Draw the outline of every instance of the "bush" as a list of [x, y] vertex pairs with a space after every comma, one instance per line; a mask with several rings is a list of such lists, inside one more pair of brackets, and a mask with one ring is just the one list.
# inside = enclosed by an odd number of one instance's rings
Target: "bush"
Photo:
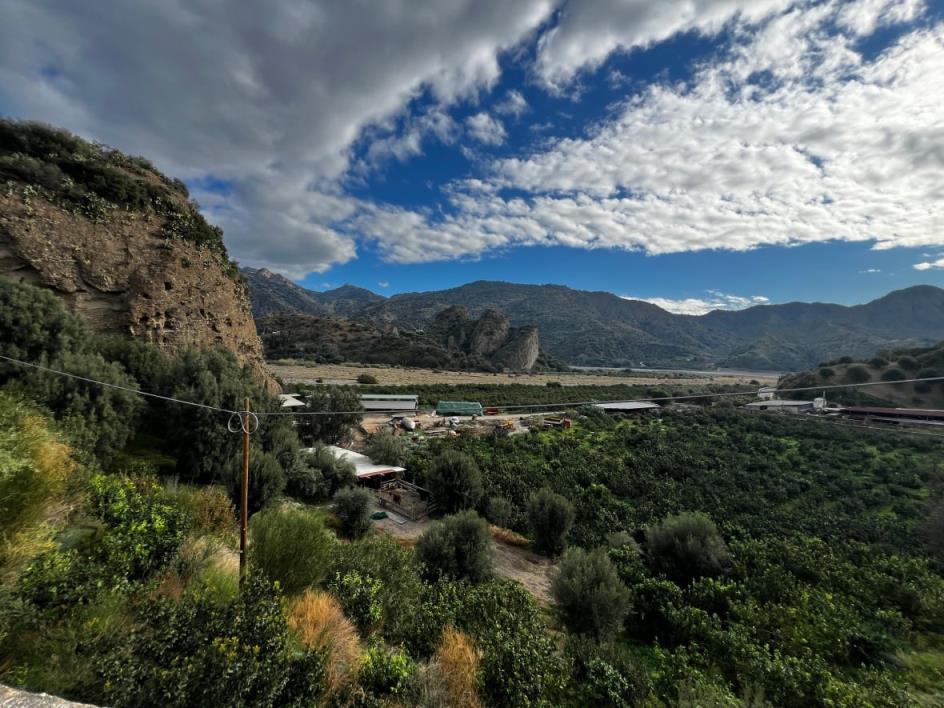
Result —
[[565, 624], [571, 632], [588, 635], [599, 641], [607, 640], [618, 632], [630, 608], [630, 593], [620, 580], [605, 551], [600, 548], [590, 552], [579, 549], [570, 549], [564, 556], [552, 581], [551, 590]]
[[349, 436], [352, 428], [360, 424], [362, 416], [359, 396], [356, 389], [350, 387], [324, 386], [313, 389], [309, 394], [305, 412], [328, 412], [332, 415], [310, 415], [299, 417], [297, 431], [302, 440], [308, 443], [319, 441], [329, 444], [336, 444]]
[[889, 363], [884, 357], [876, 356], [869, 361], [869, 365], [873, 368], [879, 370], [884, 369]]
[[311, 451], [301, 450], [295, 455], [291, 466], [287, 471], [287, 490], [289, 494], [308, 501], [317, 501], [332, 497], [338, 490], [353, 486], [356, 482], [355, 467], [348, 461], [337, 458], [327, 446], [318, 442]]
[[430, 579], [443, 578], [468, 581], [474, 583], [482, 582], [491, 575], [490, 540], [487, 523], [473, 511], [466, 511], [455, 514], [435, 523], [418, 538], [415, 549], [417, 558], [423, 566], [425, 575]]
[[362, 373], [357, 376], [356, 380], [358, 384], [369, 385], [377, 384], [378, 382], [377, 378], [373, 374]]
[[566, 653], [571, 662], [573, 693], [572, 705], [609, 706], [615, 708], [629, 708], [633, 706], [646, 705], [652, 689], [647, 671], [625, 647], [616, 644], [601, 645], [583, 637], [573, 636], [567, 639]]
[[322, 655], [309, 651], [298, 653], [291, 646], [287, 624], [277, 595], [269, 584], [259, 576], [251, 575], [235, 603], [231, 605], [220, 605], [200, 597], [185, 597], [179, 601], [160, 599], [148, 601], [140, 615], [141, 624], [133, 630], [121, 647], [98, 662], [98, 673], [104, 685], [107, 704], [120, 707], [149, 705], [176, 706], [214, 705], [243, 706], [306, 705], [320, 695], [324, 687], [324, 665]]
[[362, 633], [366, 636], [375, 628], [382, 619], [383, 609], [381, 600], [382, 584], [379, 580], [368, 575], [353, 570], [344, 574], [336, 573], [329, 586], [331, 590], [341, 603], [345, 614], [353, 620]]
[[831, 380], [835, 375], [834, 369], [828, 367], [824, 367], [819, 370], [819, 377], [825, 380]]
[[846, 378], [849, 383], [863, 383], [869, 381], [871, 378], [870, 372], [863, 366], [857, 365], [848, 368], [846, 372]]
[[919, 362], [912, 356], [903, 356], [898, 359], [897, 363], [900, 368], [910, 372], [914, 372], [918, 370], [919, 366]]
[[898, 368], [891, 368], [884, 371], [881, 375], [881, 380], [888, 382], [901, 381], [907, 379], [908, 377], [905, 372]]
[[660, 523], [646, 530], [647, 551], [650, 564], [655, 572], [661, 572], [676, 582], [687, 583], [699, 577], [719, 575], [730, 561], [730, 553], [714, 523], [707, 515], [698, 512], [668, 516]]
[[345, 615], [337, 600], [330, 594], [314, 590], [308, 590], [292, 604], [288, 614], [288, 623], [303, 646], [323, 656], [328, 691], [333, 693], [346, 684], [359, 668], [361, 649], [357, 631], [351, 622]]
[[370, 491], [362, 488], [341, 489], [336, 493], [333, 500], [334, 512], [340, 520], [340, 531], [345, 537], [353, 539], [360, 538], [370, 530], [371, 524], [370, 512], [373, 497]]
[[[258, 512], [280, 496], [286, 487], [286, 478], [276, 457], [270, 453], [256, 452], [250, 454], [248, 506], [250, 514]], [[242, 454], [238, 453], [232, 457], [226, 473], [226, 482], [229, 493], [237, 509], [241, 508], [241, 495], [243, 464]]]
[[409, 455], [408, 449], [405, 440], [401, 437], [395, 435], [388, 429], [382, 429], [370, 436], [364, 453], [376, 463], [401, 467], [405, 465]]
[[417, 670], [416, 663], [401, 649], [389, 649], [379, 642], [370, 646], [363, 659], [360, 675], [361, 685], [367, 690], [375, 695], [381, 696], [388, 695], [397, 696], [405, 693]]
[[568, 500], [546, 488], [540, 490], [530, 498], [528, 506], [528, 515], [531, 528], [535, 535], [535, 548], [543, 552], [551, 554], [558, 554], [564, 549], [566, 537], [574, 521], [574, 511], [573, 506]]
[[251, 539], [249, 558], [251, 565], [263, 573], [272, 581], [277, 581], [287, 594], [296, 594], [309, 587], [318, 584], [324, 578], [330, 562], [331, 540], [324, 527], [322, 521], [309, 512], [286, 507], [278, 509], [271, 509], [255, 515], [251, 522]]
[[917, 371], [915, 378], [936, 378], [941, 376], [941, 375], [938, 369], [931, 367], [924, 367]]
[[503, 528], [510, 528], [514, 518], [514, 508], [511, 502], [505, 497], [491, 497], [487, 504], [485, 513], [486, 517], [491, 523]]
[[444, 512], [451, 513], [474, 507], [481, 497], [483, 488], [481, 474], [478, 467], [472, 459], [463, 453], [447, 449], [436, 458], [427, 474], [426, 482], [435, 501]]

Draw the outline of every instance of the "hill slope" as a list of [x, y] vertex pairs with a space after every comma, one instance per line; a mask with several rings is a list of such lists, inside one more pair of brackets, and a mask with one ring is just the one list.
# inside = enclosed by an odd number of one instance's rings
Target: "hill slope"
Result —
[[276, 385], [263, 362], [261, 343], [255, 331], [247, 288], [224, 249], [221, 231], [205, 222], [182, 183], [162, 175], [143, 158], [130, 157], [47, 126], [0, 120], [0, 271], [0, 276], [51, 289], [96, 331], [132, 336], [171, 351], [190, 345], [227, 347], [271, 387]]
[[290, 313], [312, 315], [351, 315], [370, 305], [384, 301], [383, 297], [365, 289], [349, 285], [323, 292], [312, 291], [297, 285], [283, 276], [267, 269], [241, 268], [240, 272], [250, 287], [252, 301], [253, 317], [260, 318], [275, 314]]

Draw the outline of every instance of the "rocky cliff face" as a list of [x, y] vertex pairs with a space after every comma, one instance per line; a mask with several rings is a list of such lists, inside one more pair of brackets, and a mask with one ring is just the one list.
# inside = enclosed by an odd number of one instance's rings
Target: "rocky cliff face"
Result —
[[[202, 218], [186, 197], [186, 187], [171, 182], [148, 166], [123, 162], [132, 159], [91, 145], [72, 136], [51, 132], [40, 137], [65, 141], [47, 160], [46, 171], [64, 166], [66, 150], [92, 151], [80, 159], [86, 170], [95, 168], [122, 186], [124, 203], [114, 203], [90, 191], [82, 192], [73, 179], [38, 184], [27, 175], [0, 171], [0, 276], [52, 289], [97, 332], [122, 334], [148, 341], [170, 352], [188, 345], [225, 346], [273, 391], [279, 387], [264, 364], [261, 343], [254, 326], [246, 286], [227, 257], [221, 240], [202, 242], [193, 234], [220, 236]], [[6, 147], [14, 165], [23, 152], [8, 148], [17, 134], [0, 130], [0, 155]], [[134, 205], [126, 201], [136, 188], [146, 197]], [[25, 149], [36, 149], [40, 160], [44, 154], [31, 142]], [[94, 189], [109, 182], [96, 179]], [[10, 123], [0, 127], [9, 131]]]
[[494, 309], [486, 309], [477, 321], [472, 319], [465, 307], [453, 306], [438, 313], [434, 319], [429, 331], [430, 336], [448, 349], [461, 351], [472, 356], [479, 356], [498, 366], [516, 370], [528, 370], [534, 367], [540, 354], [538, 331], [536, 327], [512, 328], [503, 313]]
[[516, 370], [529, 370], [534, 367], [540, 354], [538, 331], [536, 327], [523, 327], [511, 329], [504, 345], [494, 353], [492, 358], [495, 363], [506, 368]]

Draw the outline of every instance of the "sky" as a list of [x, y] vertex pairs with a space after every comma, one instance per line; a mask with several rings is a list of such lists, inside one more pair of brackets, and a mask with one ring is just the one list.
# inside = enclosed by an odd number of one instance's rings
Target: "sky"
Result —
[[284, 0], [271, 4], [229, 0], [96, 0], [0, 0], [0, 115], [51, 123], [153, 161], [162, 170], [185, 181], [208, 219], [223, 228], [229, 253], [243, 265], [269, 268], [317, 291], [351, 283], [384, 294], [445, 288], [476, 280], [555, 283], [647, 300], [685, 314], [799, 300], [855, 304], [919, 282], [944, 286], [944, 0], [409, 0]]

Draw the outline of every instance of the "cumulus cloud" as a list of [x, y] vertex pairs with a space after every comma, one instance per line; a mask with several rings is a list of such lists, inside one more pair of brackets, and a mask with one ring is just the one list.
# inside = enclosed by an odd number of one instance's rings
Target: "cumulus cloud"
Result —
[[[292, 272], [317, 271], [355, 256], [354, 238], [319, 208], [339, 197], [339, 183], [349, 166], [351, 145], [370, 127], [383, 124], [423, 93], [443, 107], [490, 89], [500, 75], [498, 56], [530, 36], [554, 8], [551, 0], [469, 0], [378, 3], [367, 11], [362, 4], [292, 0], [266, 5], [225, 0], [196, 0], [186, 3], [113, 0], [77, 4], [63, 0], [4, 0], [0, 37], [0, 105], [13, 116], [47, 121], [155, 160], [161, 168], [188, 180], [211, 174], [234, 185], [224, 201], [226, 237], [234, 256], [248, 263], [287, 264]], [[436, 126], [415, 126], [416, 133], [376, 150], [399, 158], [416, 152], [421, 138]], [[349, 199], [344, 210], [357, 209], [357, 202]]]
[[702, 315], [715, 310], [738, 310], [757, 305], [769, 304], [769, 298], [757, 295], [753, 296], [742, 296], [726, 294], [716, 290], [708, 290], [706, 298], [693, 298], [677, 299], [653, 297], [648, 298], [629, 296], [622, 296], [625, 300], [639, 300], [656, 305], [667, 311], [677, 314], [692, 315]]
[[864, 274], [877, 274], [882, 272], [882, 270], [877, 268], [870, 268], [868, 269], [860, 270], [859, 273]]
[[377, 285], [381, 288], [385, 289], [389, 288], [390, 283], [387, 281], [378, 281]]
[[505, 140], [506, 136], [506, 132], [502, 122], [496, 119], [485, 112], [481, 112], [469, 117], [466, 121], [467, 127], [471, 136], [478, 141], [488, 145], [501, 145]]
[[925, 271], [933, 269], [944, 269], [944, 258], [937, 259], [939, 260], [918, 263], [913, 266], [915, 270], [921, 271]]
[[942, 244], [944, 216], [944, 24], [909, 32], [874, 60], [867, 61], [855, 50], [858, 34], [829, 32], [847, 5], [835, 2], [794, 8], [743, 34], [724, 60], [704, 65], [688, 85], [657, 84], [625, 103], [615, 117], [587, 137], [559, 139], [532, 153], [491, 163], [491, 189], [451, 193], [452, 212], [445, 217], [386, 210], [375, 215], [396, 225], [385, 238], [383, 223], [368, 224], [365, 233], [376, 236], [392, 260], [436, 260], [512, 245], [553, 245], [639, 250], [654, 254], [711, 249], [747, 250], [763, 245], [790, 245], [829, 240], [874, 242], [877, 249]]
[[514, 90], [509, 90], [502, 101], [495, 106], [495, 111], [501, 114], [509, 114], [517, 117], [526, 112], [529, 108], [528, 103], [520, 91]]

